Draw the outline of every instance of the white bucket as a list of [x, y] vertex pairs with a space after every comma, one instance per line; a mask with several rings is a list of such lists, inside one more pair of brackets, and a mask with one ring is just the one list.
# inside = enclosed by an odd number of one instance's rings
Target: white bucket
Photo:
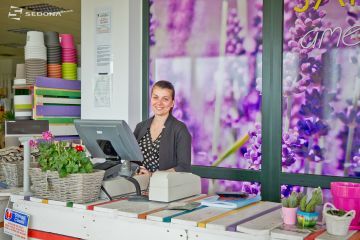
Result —
[[327, 232], [330, 234], [340, 236], [344, 236], [348, 234], [349, 227], [351, 222], [355, 216], [355, 210], [348, 211], [346, 214], [340, 217], [341, 216], [338, 216], [332, 215], [326, 212], [329, 210], [339, 210], [333, 204], [329, 203], [325, 203], [323, 210], [323, 215], [325, 218]]

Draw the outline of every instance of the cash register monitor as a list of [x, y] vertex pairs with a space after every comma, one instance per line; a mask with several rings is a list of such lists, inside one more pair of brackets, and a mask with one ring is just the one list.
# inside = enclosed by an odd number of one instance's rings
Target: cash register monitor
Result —
[[92, 158], [105, 158], [105, 159], [118, 157], [125, 160], [143, 162], [143, 156], [135, 137], [127, 123], [123, 120], [74, 120], [75, 127], [84, 144], [90, 153]]
[[[122, 120], [74, 120], [75, 127], [84, 144], [90, 153], [92, 158], [103, 158], [108, 160], [103, 163], [94, 165], [94, 168], [105, 170], [104, 179], [118, 175], [121, 168], [120, 159], [130, 161], [143, 162], [143, 156], [139, 146], [134, 135], [126, 122]], [[141, 190], [139, 184], [136, 179], [129, 176], [120, 175], [134, 184], [136, 191], [136, 196], [132, 196], [134, 200], [147, 200], [147, 198], [141, 195]], [[102, 189], [111, 201], [111, 197], [102, 186]]]

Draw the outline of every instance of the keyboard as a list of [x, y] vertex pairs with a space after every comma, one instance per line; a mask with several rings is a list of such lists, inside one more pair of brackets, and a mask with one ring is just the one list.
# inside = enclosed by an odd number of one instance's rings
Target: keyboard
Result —
[[95, 169], [106, 170], [110, 168], [119, 164], [120, 164], [120, 161], [110, 161], [108, 160], [102, 163], [95, 164], [94, 167]]

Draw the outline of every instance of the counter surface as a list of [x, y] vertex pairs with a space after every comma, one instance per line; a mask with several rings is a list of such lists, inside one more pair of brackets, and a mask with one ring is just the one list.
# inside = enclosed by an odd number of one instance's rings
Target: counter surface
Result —
[[[186, 240], [229, 240], [242, 239], [246, 240], [291, 239], [315, 239], [315, 237], [305, 237], [316, 234], [320, 235], [316, 239], [326, 239], [326, 233], [321, 227], [314, 233], [306, 229], [288, 228], [282, 224], [281, 213], [281, 207], [280, 203], [260, 202], [238, 209], [229, 209], [201, 206], [193, 210], [167, 210], [167, 203], [149, 202], [130, 202], [126, 198], [112, 201], [100, 201], [89, 204], [73, 204], [36, 198], [25, 199], [21, 196], [12, 194], [10, 198], [14, 209], [30, 214], [30, 228], [29, 235], [30, 239], [68, 240], [77, 239], [94, 239], [98, 240], [109, 239], [127, 239], [131, 240], [148, 239], [167, 240], [171, 239]], [[200, 201], [207, 195], [199, 195], [178, 201], [179, 202], [187, 202]], [[349, 236], [341, 239], [360, 239], [360, 235], [352, 230]]]

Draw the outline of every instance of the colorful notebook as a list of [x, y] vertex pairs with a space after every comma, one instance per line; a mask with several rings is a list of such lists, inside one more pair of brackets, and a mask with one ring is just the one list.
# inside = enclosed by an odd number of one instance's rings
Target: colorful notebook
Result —
[[220, 198], [219, 196], [215, 196], [208, 198], [205, 199], [201, 201], [201, 205], [203, 205], [211, 207], [216, 207], [232, 209], [243, 207], [253, 203], [261, 201], [261, 196], [259, 195], [250, 195], [246, 198]]

